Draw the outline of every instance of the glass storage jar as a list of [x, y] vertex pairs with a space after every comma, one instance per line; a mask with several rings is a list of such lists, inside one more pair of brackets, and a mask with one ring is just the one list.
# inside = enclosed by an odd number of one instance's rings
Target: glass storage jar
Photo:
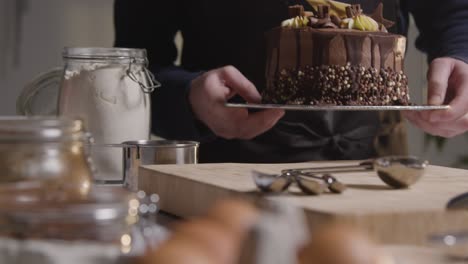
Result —
[[132, 248], [132, 227], [138, 222], [138, 210], [140, 203], [136, 195], [121, 188], [106, 186], [93, 186], [87, 197], [67, 201], [53, 200], [40, 200], [33, 192], [23, 192], [19, 195], [8, 195], [0, 192], [0, 236], [7, 237], [11, 239], [29, 240], [33, 239], [46, 241], [51, 240], [95, 242], [119, 247], [123, 253], [128, 253]]
[[88, 138], [84, 130], [82, 121], [63, 118], [48, 118], [0, 117], [0, 169], [2, 173], [0, 177], [0, 192], [12, 194], [19, 191], [35, 191], [37, 196], [41, 199], [72, 199], [86, 197], [90, 189], [92, 176], [84, 149], [84, 145]]
[[124, 141], [150, 139], [150, 99], [149, 95], [159, 84], [147, 69], [147, 62], [146, 50], [142, 49], [108, 48], [93, 48], [73, 47], [75, 48], [64, 48], [63, 57], [65, 64], [60, 89], [58, 103], [58, 115], [82, 119], [86, 128], [93, 136], [95, 148], [91, 150], [91, 156], [96, 169], [95, 180], [102, 182], [121, 180], [123, 176], [122, 165], [122, 149], [111, 147]]

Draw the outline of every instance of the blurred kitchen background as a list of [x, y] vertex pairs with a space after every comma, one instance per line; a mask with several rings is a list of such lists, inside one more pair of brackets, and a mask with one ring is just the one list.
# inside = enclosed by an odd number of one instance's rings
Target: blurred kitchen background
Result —
[[[114, 35], [113, 24], [113, 0], [0, 0], [0, 115], [16, 115], [16, 100], [22, 89], [27, 82], [39, 74], [51, 68], [62, 65], [61, 51], [64, 46], [87, 46], [112, 47]], [[468, 145], [468, 135], [463, 135], [446, 141], [442, 148], [437, 148], [435, 141], [428, 142], [426, 136], [420, 131], [408, 124], [409, 134], [409, 146], [411, 154], [423, 156], [428, 159], [434, 164], [447, 166], [468, 167], [458, 162], [468, 153], [465, 149]], [[409, 43], [406, 61], [406, 71], [409, 78], [413, 101], [419, 103], [424, 101], [426, 84], [425, 77], [427, 67], [425, 56], [414, 48], [414, 40], [418, 33], [413, 23], [409, 32]], [[176, 42], [180, 42], [179, 36]]]

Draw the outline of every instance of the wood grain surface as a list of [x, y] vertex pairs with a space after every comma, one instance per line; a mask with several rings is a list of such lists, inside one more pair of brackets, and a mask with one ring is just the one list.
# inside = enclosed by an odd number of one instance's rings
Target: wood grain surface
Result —
[[399, 264], [456, 264], [467, 263], [466, 259], [456, 255], [452, 255], [443, 248], [431, 247], [414, 246], [406, 245], [388, 245], [383, 248], [386, 253], [393, 259], [394, 263]]
[[378, 241], [385, 243], [425, 245], [429, 234], [468, 230], [468, 211], [449, 211], [445, 209], [447, 202], [456, 195], [468, 191], [468, 171], [464, 170], [434, 166], [429, 166], [423, 178], [409, 189], [396, 190], [386, 186], [377, 176], [375, 172], [342, 173], [333, 175], [349, 187], [343, 194], [324, 193], [318, 196], [308, 196], [303, 194], [296, 188], [290, 188], [290, 191], [277, 195], [263, 194], [257, 190], [251, 175], [253, 169], [268, 173], [279, 173], [282, 169], [350, 164], [356, 164], [356, 162], [323, 162], [292, 164], [237, 164], [229, 163], [186, 165], [157, 165], [140, 167], [139, 188], [148, 192], [158, 193], [161, 197], [160, 206], [162, 210], [181, 217], [189, 217], [203, 213], [215, 200], [236, 195], [244, 195], [282, 201], [304, 209], [311, 230], [327, 222], [344, 222], [362, 228]]

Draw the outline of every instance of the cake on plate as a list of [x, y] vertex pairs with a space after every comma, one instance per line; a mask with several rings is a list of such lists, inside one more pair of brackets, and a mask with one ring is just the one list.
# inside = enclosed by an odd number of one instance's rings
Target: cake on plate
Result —
[[384, 19], [382, 15], [382, 3], [371, 16], [363, 14], [360, 5], [350, 5], [342, 4], [342, 12], [334, 6], [320, 5], [314, 7], [314, 12], [305, 12], [303, 6], [298, 5], [289, 7], [290, 19], [284, 21], [282, 25], [267, 32], [266, 89], [262, 92], [263, 103], [274, 104], [329, 105], [374, 105], [378, 106], [389, 105], [409, 105], [408, 82], [403, 68], [406, 43], [405, 36], [388, 33], [386, 28], [392, 26], [392, 22]]

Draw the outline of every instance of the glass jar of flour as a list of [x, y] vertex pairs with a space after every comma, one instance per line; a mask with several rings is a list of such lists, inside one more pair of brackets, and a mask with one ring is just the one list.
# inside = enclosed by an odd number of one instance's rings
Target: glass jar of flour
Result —
[[150, 93], [160, 85], [154, 78], [147, 68], [148, 62], [145, 49], [105, 48], [65, 48], [63, 53], [64, 69], [59, 93], [58, 110], [59, 115], [82, 119], [87, 130], [92, 134], [94, 141], [91, 148], [90, 153], [95, 169], [95, 180], [99, 182], [121, 182], [123, 177], [122, 164], [122, 148], [118, 145], [124, 141], [150, 139]]

